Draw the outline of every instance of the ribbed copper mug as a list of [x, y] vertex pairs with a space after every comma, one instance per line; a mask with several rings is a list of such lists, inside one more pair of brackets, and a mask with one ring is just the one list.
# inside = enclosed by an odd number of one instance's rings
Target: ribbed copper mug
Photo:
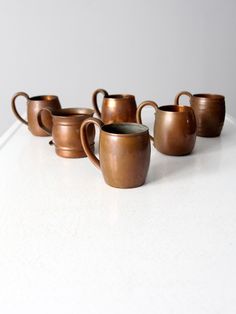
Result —
[[[117, 123], [124, 122], [136, 122], [136, 111], [137, 107], [135, 98], [133, 95], [123, 94], [117, 94], [109, 95], [107, 91], [103, 89], [98, 89], [93, 93], [92, 100], [93, 106], [98, 116], [103, 122], [105, 124]], [[101, 111], [98, 106], [97, 100], [97, 96], [100, 92], [104, 97], [103, 99]]]
[[196, 94], [192, 95], [191, 93], [186, 91], [181, 91], [175, 98], [175, 104], [179, 105], [179, 98], [183, 95], [189, 96], [191, 106], [193, 109], [196, 117], [197, 123], [197, 136], [206, 137], [215, 137], [220, 136], [223, 127], [225, 116], [225, 97], [221, 95], [213, 94]]
[[164, 154], [177, 156], [189, 154], [191, 153], [194, 147], [196, 139], [196, 121], [194, 113], [191, 107], [187, 106], [168, 105], [159, 107], [155, 102], [151, 101], [145, 101], [138, 106], [136, 117], [138, 123], [142, 123], [141, 114], [142, 109], [146, 106], [150, 106], [154, 108], [155, 112], [154, 137], [150, 136], [151, 139], [154, 143], [154, 147], [159, 151]]
[[[38, 117], [38, 122], [40, 126], [48, 135], [52, 135], [53, 141], [50, 142], [50, 144], [54, 144], [57, 155], [68, 158], [81, 158], [86, 156], [81, 143], [80, 133], [80, 129], [83, 121], [88, 118], [93, 116], [94, 110], [87, 108], [66, 108], [57, 110], [43, 109], [39, 112]], [[95, 129], [93, 125], [91, 125], [87, 128], [88, 144], [92, 152], [94, 149], [94, 145]], [[52, 123], [52, 127], [48, 128], [44, 125], [42, 119], [42, 115], [46, 110], [51, 115]]]
[[[39, 111], [44, 108], [48, 108], [52, 110], [58, 109], [62, 108], [61, 107], [58, 97], [53, 95], [45, 95], [30, 97], [27, 93], [23, 92], [18, 92], [13, 96], [12, 101], [12, 108], [13, 112], [18, 119], [23, 123], [29, 126], [28, 127], [28, 128], [33, 135], [38, 136], [48, 136], [48, 133], [46, 132], [41, 128], [40, 127], [38, 123], [37, 116]], [[20, 96], [22, 96], [26, 98], [27, 102], [27, 121], [24, 119], [22, 117], [18, 112], [16, 108], [16, 98]], [[44, 124], [47, 128], [51, 128], [52, 123], [51, 118], [47, 111], [42, 116], [42, 120]]]
[[[89, 118], [82, 123], [81, 130], [81, 137], [82, 145], [87, 155], [94, 165], [101, 170], [106, 183], [111, 186], [118, 188], [132, 188], [140, 186], [144, 184], [148, 171], [150, 160], [150, 144], [148, 127], [134, 123], [104, 124], [99, 119], [93, 118]], [[99, 151], [100, 160], [94, 155], [90, 148], [88, 138], [86, 131], [91, 124], [96, 125], [100, 128]]]

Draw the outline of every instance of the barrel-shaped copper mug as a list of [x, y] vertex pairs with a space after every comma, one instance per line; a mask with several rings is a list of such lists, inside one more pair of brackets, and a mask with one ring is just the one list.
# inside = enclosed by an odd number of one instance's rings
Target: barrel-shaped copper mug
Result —
[[[93, 118], [89, 118], [82, 123], [81, 130], [81, 138], [83, 147], [88, 157], [97, 168], [101, 169], [105, 182], [109, 185], [118, 188], [132, 188], [140, 186], [144, 184], [148, 171], [150, 160], [150, 144], [148, 127], [134, 123], [104, 124], [99, 119]], [[96, 125], [100, 128], [99, 147], [99, 160], [90, 149], [88, 137], [86, 131], [91, 124]]]
[[[103, 89], [98, 89], [93, 93], [92, 100], [93, 106], [98, 116], [104, 124], [107, 124], [125, 122], [136, 122], [136, 111], [137, 107], [135, 98], [133, 95], [123, 94], [117, 94], [109, 95], [107, 91]], [[99, 109], [97, 99], [98, 94], [102, 94], [104, 96], [103, 98], [101, 110]]]
[[225, 97], [221, 95], [213, 94], [196, 94], [192, 95], [191, 93], [186, 91], [181, 91], [175, 98], [175, 104], [177, 105], [179, 104], [179, 100], [182, 95], [185, 95], [189, 97], [191, 106], [193, 109], [196, 117], [197, 123], [197, 136], [206, 137], [215, 137], [220, 136], [224, 124], [225, 116]]
[[154, 147], [159, 151], [164, 154], [176, 156], [186, 155], [191, 153], [194, 147], [196, 139], [196, 121], [194, 113], [191, 107], [187, 106], [168, 105], [159, 107], [155, 102], [151, 101], [145, 101], [138, 106], [136, 118], [138, 123], [142, 123], [141, 114], [142, 109], [146, 106], [150, 106], [154, 108], [155, 112], [154, 137], [150, 136], [151, 139], [154, 143]]
[[[53, 140], [49, 144], [54, 144], [57, 155], [67, 158], [79, 158], [86, 157], [86, 155], [81, 144], [80, 129], [83, 121], [88, 118], [93, 116], [94, 110], [87, 108], [66, 108], [62, 109], [56, 110], [43, 109], [39, 112], [38, 117], [38, 122], [40, 126], [48, 135], [52, 135]], [[93, 125], [91, 125], [86, 129], [88, 140], [88, 144], [92, 152], [94, 149], [94, 145], [95, 129]], [[43, 123], [42, 116], [45, 110], [51, 115], [52, 123], [52, 128], [47, 128]]]
[[[38, 123], [37, 116], [40, 110], [46, 108], [53, 110], [60, 109], [61, 107], [58, 97], [53, 95], [45, 95], [30, 97], [27, 93], [23, 92], [18, 92], [13, 96], [11, 104], [12, 104], [12, 108], [13, 112], [18, 119], [23, 123], [27, 125], [29, 130], [33, 135], [38, 136], [48, 136], [48, 133], [40, 127]], [[27, 103], [27, 120], [24, 119], [19, 113], [16, 108], [16, 98], [20, 96], [26, 97]], [[52, 124], [52, 121], [49, 113], [45, 111], [42, 116], [42, 120], [44, 124], [47, 128], [51, 128]]]

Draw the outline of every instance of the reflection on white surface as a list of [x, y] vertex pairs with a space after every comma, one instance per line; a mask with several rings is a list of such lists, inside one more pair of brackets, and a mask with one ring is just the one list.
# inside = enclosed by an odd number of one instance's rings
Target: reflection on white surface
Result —
[[150, 168], [146, 184], [140, 188], [125, 190], [111, 188], [104, 183], [101, 172], [92, 165], [87, 158], [81, 159], [64, 159], [55, 155], [54, 148], [48, 145], [49, 138], [35, 138], [28, 133], [26, 128], [21, 127], [0, 150], [0, 313], [57, 313], [62, 314], [86, 313], [143, 314], [149, 313], [206, 314], [225, 313], [234, 314], [236, 310], [235, 292], [236, 288], [236, 217], [235, 196], [236, 158], [235, 135], [236, 127], [228, 121], [220, 138], [211, 139], [197, 138], [196, 146], [192, 155], [181, 157], [164, 156], [153, 148]]

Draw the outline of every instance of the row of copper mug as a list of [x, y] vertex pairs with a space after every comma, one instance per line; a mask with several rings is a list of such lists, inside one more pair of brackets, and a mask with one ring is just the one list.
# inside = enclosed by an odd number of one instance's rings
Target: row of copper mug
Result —
[[[186, 91], [183, 91], [176, 96], [174, 102], [175, 105], [179, 105], [179, 97], [186, 94], [190, 99], [191, 108], [193, 109], [197, 122], [197, 135], [199, 136], [212, 137], [219, 136], [223, 126], [225, 114], [225, 103], [224, 96], [220, 95], [206, 94], [192, 94]], [[124, 122], [136, 122], [136, 113], [137, 107], [134, 95], [115, 94], [117, 95], [109, 95], [107, 91], [103, 89], [97, 89], [92, 96], [92, 100], [93, 106], [99, 118], [106, 124]], [[61, 107], [58, 97], [49, 95], [43, 96], [30, 97], [24, 92], [20, 92], [15, 95], [12, 100], [12, 109], [15, 114], [23, 123], [28, 124], [29, 129], [34, 135], [41, 136], [49, 135], [45, 131], [41, 129], [37, 121], [37, 114], [41, 109], [46, 108], [53, 110], [62, 108]], [[17, 111], [15, 101], [18, 96], [24, 96], [27, 100], [27, 111], [28, 121], [24, 120]], [[186, 106], [177, 107], [163, 106], [158, 109], [167, 112], [184, 111]], [[101, 111], [99, 110], [97, 102], [97, 95], [100, 93], [104, 95]], [[47, 125], [51, 123], [50, 116], [45, 114], [48, 118]]]
[[[98, 89], [93, 94], [92, 100], [95, 111], [101, 120], [93, 118], [94, 110], [86, 108], [68, 108], [62, 109], [58, 97], [49, 95], [43, 96], [29, 97], [25, 92], [17, 93], [12, 100], [12, 108], [14, 113], [23, 123], [27, 124], [30, 131], [35, 135], [41, 136], [52, 135], [53, 139], [50, 143], [55, 145], [56, 153], [63, 157], [88, 157], [97, 167], [101, 168], [105, 181], [112, 186], [123, 188], [135, 187], [144, 184], [148, 170], [150, 159], [150, 144], [149, 137], [154, 143], [155, 148], [165, 154], [178, 156], [191, 153], [195, 145], [196, 135], [203, 136], [219, 136], [224, 123], [225, 111], [224, 95], [198, 94], [192, 95], [188, 92], [182, 92], [175, 97], [175, 105], [159, 106], [152, 101], [143, 102], [137, 108], [135, 97], [131, 95], [110, 95], [103, 89]], [[147, 127], [142, 125], [141, 112], [145, 106], [150, 106], [155, 109], [154, 138], [150, 135]], [[27, 113], [28, 121], [24, 120], [17, 111], [15, 101], [18, 96], [23, 96], [27, 98]], [[94, 125], [100, 126], [99, 154], [100, 160], [94, 155], [94, 144], [95, 130]], [[179, 97], [184, 94], [190, 97], [191, 107], [179, 105]], [[97, 96], [99, 92], [104, 95], [101, 112], [97, 104]]]

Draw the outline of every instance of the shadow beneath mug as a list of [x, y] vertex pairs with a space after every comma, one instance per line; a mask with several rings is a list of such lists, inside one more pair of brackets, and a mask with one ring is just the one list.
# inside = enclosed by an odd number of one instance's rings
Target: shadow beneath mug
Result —
[[156, 151], [152, 151], [152, 157], [149, 170], [148, 176], [146, 182], [147, 183], [153, 183], [157, 181], [161, 181], [174, 176], [177, 177], [179, 176], [179, 173], [188, 172], [187, 169], [193, 170], [194, 160], [191, 155], [181, 156], [170, 156], [159, 153], [161, 152]]
[[196, 177], [202, 174], [211, 173], [217, 171], [222, 165], [222, 160], [221, 156], [225, 148], [224, 143], [227, 147], [228, 139], [226, 144], [224, 137], [210, 138], [197, 137], [195, 146], [193, 151], [190, 155], [180, 156], [171, 156], [165, 155], [161, 153], [154, 149], [152, 149], [152, 153], [150, 166], [148, 175], [146, 183], [150, 183], [167, 179], [169, 180], [171, 176], [176, 180], [182, 180], [186, 177]]
[[214, 137], [210, 138], [204, 137], [197, 137], [195, 146], [194, 151], [194, 155], [209, 154], [219, 152], [222, 148], [222, 137]]

